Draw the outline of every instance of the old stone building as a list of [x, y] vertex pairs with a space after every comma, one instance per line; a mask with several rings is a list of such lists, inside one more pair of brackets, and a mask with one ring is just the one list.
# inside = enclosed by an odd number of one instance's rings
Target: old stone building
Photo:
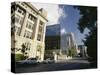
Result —
[[46, 29], [47, 17], [47, 13], [43, 8], [39, 9], [38, 9], [31, 4], [32, 3], [26, 2], [28, 3], [24, 2], [12, 2], [11, 7], [11, 50], [12, 50], [11, 52], [15, 54], [22, 54], [22, 48], [24, 47], [25, 52], [23, 53], [30, 58], [31, 57], [38, 57], [38, 59], [42, 61], [44, 58], [44, 54], [45, 44], [44, 40], [45, 42], [45, 33]]

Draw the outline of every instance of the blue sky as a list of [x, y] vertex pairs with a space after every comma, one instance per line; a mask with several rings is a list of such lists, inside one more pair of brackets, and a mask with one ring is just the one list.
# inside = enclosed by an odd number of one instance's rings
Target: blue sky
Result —
[[61, 16], [59, 19], [60, 25], [61, 23], [61, 27], [63, 30], [64, 28], [66, 32], [73, 32], [75, 36], [76, 42], [78, 45], [81, 44], [83, 44], [81, 40], [84, 39], [85, 35], [88, 31], [89, 30], [85, 30], [85, 31], [82, 35], [78, 29], [78, 25], [77, 24], [79, 20], [80, 16], [79, 11], [76, 9], [72, 7], [74, 6], [68, 5], [59, 5], [59, 7], [63, 9], [63, 11], [66, 16], [64, 17], [65, 16]]
[[48, 21], [47, 25], [51, 25], [60, 24], [61, 26], [61, 30], [64, 32], [73, 32], [75, 36], [76, 42], [78, 45], [81, 44], [83, 44], [81, 40], [84, 39], [85, 35], [84, 35], [85, 34], [87, 33], [88, 32], [87, 28], [85, 31], [84, 34], [83, 34], [82, 35], [78, 29], [78, 25], [77, 24], [80, 17], [79, 11], [76, 9], [72, 7], [74, 6], [70, 5], [64, 5], [52, 4], [38, 3], [33, 3], [34, 7], [35, 5], [37, 9], [43, 8], [44, 9], [47, 11], [47, 17]]

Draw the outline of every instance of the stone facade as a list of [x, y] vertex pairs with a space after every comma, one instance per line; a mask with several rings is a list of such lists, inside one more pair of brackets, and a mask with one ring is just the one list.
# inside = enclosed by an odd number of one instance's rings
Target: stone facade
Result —
[[39, 9], [41, 10], [36, 9], [32, 4], [27, 2], [28, 3], [24, 2], [13, 2], [11, 5], [11, 49], [12, 51], [10, 52], [17, 54], [22, 54], [21, 49], [22, 51], [22, 45], [26, 46], [25, 47], [25, 55], [29, 57], [29, 58], [32, 57], [38, 57], [39, 60], [43, 61], [44, 57], [45, 42], [43, 41], [45, 41], [45, 37], [46, 25], [47, 21], [48, 21], [46, 17], [47, 17], [47, 12], [43, 9]]

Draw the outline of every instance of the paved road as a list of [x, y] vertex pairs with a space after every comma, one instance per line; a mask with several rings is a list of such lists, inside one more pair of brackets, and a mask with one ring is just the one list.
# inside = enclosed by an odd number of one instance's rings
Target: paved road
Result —
[[41, 64], [29, 66], [16, 67], [16, 71], [17, 73], [30, 72], [34, 72], [47, 71], [55, 71], [64, 70], [68, 70], [81, 69], [89, 69], [90, 67], [89, 63], [90, 64], [87, 60], [82, 60], [76, 59], [78, 60], [75, 59], [73, 60], [68, 60], [67, 62], [59, 63], [45, 64]]

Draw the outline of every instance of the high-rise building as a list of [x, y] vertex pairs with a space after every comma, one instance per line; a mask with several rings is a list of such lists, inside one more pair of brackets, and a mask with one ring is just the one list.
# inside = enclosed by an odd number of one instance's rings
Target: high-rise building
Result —
[[76, 48], [76, 43], [75, 38], [73, 33], [71, 32], [72, 33], [67, 33], [67, 48]]
[[46, 57], [53, 58], [54, 58], [54, 56], [53, 52], [59, 52], [60, 48], [60, 37], [61, 39], [60, 32], [60, 24], [56, 24], [52, 25], [46, 26], [46, 31], [45, 44], [45, 57], [48, 58]]
[[61, 50], [62, 54], [67, 54], [68, 56], [69, 51], [67, 50], [74, 49], [77, 54], [77, 46], [74, 35], [71, 31], [70, 33], [61, 34]]
[[[11, 47], [12, 53], [18, 54], [22, 54], [22, 52], [23, 52], [25, 56], [30, 57], [36, 57], [40, 60], [42, 61], [44, 58], [45, 41], [45, 33], [46, 29], [47, 17], [47, 13], [43, 8], [39, 10], [30, 3], [29, 2], [25, 3], [27, 2], [13, 2], [11, 5], [11, 39], [12, 37], [11, 42]], [[24, 51], [23, 49], [24, 47]]]
[[[55, 52], [55, 54], [59, 54], [61, 56], [56, 55], [61, 59], [63, 59], [67, 58], [68, 54], [68, 50], [70, 49], [74, 49], [76, 53], [77, 51], [77, 46], [74, 35], [72, 32], [68, 33], [66, 33], [62, 34], [61, 32], [61, 28], [60, 24], [56, 24], [54, 25], [46, 26], [46, 41], [45, 39], [46, 47], [45, 48], [47, 53], [49, 49], [49, 53], [52, 52], [50, 53]], [[50, 54], [49, 56], [51, 56]], [[53, 54], [52, 55], [53, 57]]]
[[88, 56], [87, 51], [87, 47], [84, 45], [78, 45], [78, 48], [80, 57], [87, 57]]
[[46, 45], [46, 50], [51, 49], [59, 49], [60, 47], [60, 24], [53, 24], [55, 25], [46, 26], [46, 37], [45, 41]]
[[77, 46], [74, 35], [71, 31], [71, 33], [62, 34], [61, 37], [61, 46], [62, 50], [66, 50], [70, 48], [75, 48], [76, 50]]

